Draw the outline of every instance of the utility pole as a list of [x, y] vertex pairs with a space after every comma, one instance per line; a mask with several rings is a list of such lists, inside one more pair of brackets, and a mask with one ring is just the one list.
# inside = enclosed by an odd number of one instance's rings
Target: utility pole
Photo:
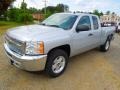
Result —
[[46, 0], [42, 1], [45, 3], [44, 12], [45, 16], [47, 14], [46, 9], [47, 5], [47, 1]]
[[[23, 3], [24, 5], [25, 1], [26, 0], [23, 0], [22, 4]], [[25, 6], [23, 9], [25, 15]], [[24, 19], [24, 23], [26, 23], [25, 17]]]

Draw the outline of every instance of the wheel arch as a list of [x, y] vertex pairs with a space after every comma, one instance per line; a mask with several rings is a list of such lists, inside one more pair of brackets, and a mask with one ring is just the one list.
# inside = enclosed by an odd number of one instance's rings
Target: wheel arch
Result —
[[65, 45], [58, 46], [53, 48], [48, 51], [47, 55], [48, 55], [53, 51], [57, 49], [60, 49], [66, 52], [68, 56], [69, 57], [71, 53], [71, 49], [69, 44], [65, 44]]
[[109, 39], [111, 41], [114, 35], [113, 34], [109, 34], [111, 35], [108, 35], [107, 39]]

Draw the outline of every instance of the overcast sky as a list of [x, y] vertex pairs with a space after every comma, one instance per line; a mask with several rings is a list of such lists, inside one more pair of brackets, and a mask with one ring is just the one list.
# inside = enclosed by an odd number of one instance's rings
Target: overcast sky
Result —
[[[60, 3], [62, 3], [68, 5], [70, 9], [70, 11], [92, 11], [96, 9], [100, 10], [101, 11], [105, 12], [109, 10], [112, 12], [115, 12], [120, 15], [120, 0], [47, 0], [47, 6], [54, 6]], [[25, 1], [28, 5], [28, 7], [34, 7], [40, 9], [44, 7], [44, 0], [25, 0]], [[23, 0], [16, 0], [16, 3], [15, 1], [14, 6], [19, 7], [20, 7], [21, 3]]]

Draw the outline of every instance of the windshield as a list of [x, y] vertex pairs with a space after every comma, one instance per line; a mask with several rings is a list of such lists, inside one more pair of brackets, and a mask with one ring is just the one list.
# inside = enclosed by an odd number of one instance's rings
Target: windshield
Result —
[[55, 27], [62, 28], [66, 30], [71, 29], [73, 26], [78, 16], [76, 15], [62, 14], [55, 14], [49, 17], [40, 24], [43, 25]]

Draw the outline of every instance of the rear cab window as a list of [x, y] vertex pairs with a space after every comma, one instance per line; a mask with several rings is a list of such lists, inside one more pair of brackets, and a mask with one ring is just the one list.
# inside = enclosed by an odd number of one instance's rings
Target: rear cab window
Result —
[[99, 28], [99, 24], [98, 19], [96, 16], [92, 16], [93, 25], [93, 29], [96, 30], [100, 29]]

